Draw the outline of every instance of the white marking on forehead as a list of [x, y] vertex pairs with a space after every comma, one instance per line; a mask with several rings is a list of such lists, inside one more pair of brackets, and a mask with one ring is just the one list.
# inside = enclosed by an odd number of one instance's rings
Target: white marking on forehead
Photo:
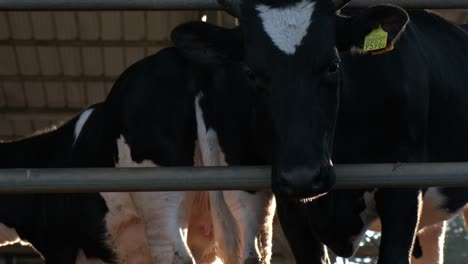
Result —
[[310, 0], [304, 0], [294, 5], [282, 8], [273, 8], [269, 6], [261, 4], [256, 7], [262, 22], [265, 32], [269, 35], [276, 47], [283, 51], [288, 55], [292, 55], [296, 52], [296, 48], [301, 45], [302, 40], [307, 33], [307, 30], [311, 22], [313, 11], [314, 13], [315, 2], [310, 2]]
[[94, 109], [93, 108], [89, 108], [83, 112], [82, 113], [79, 118], [75, 125], [74, 134], [74, 140], [73, 144], [75, 143], [82, 130], [82, 129], [89, 117], [92, 113]]

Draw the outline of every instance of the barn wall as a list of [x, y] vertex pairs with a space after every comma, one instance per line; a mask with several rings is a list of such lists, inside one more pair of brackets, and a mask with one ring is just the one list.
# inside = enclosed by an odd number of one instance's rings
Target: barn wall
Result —
[[[169, 44], [169, 33], [173, 27], [182, 22], [200, 19], [203, 14], [208, 14], [208, 21], [229, 27], [236, 26], [236, 20], [223, 12], [211, 12], [192, 11], [182, 12], [142, 11], [109, 11], [105, 12], [0, 12], [0, 139], [9, 139], [29, 134], [34, 131], [42, 129], [66, 120], [87, 105], [103, 100], [116, 78], [124, 69], [137, 60], [145, 56], [156, 52]], [[456, 11], [445, 10], [436, 12], [459, 23], [468, 23], [468, 10]]]
[[148, 12], [124, 11], [109, 11], [105, 12], [0, 12], [0, 140], [26, 135], [36, 130], [51, 126], [67, 119], [85, 106], [103, 100], [118, 75], [127, 67], [137, 60], [170, 45], [169, 34], [173, 27], [185, 21], [200, 19], [202, 12], [197, 11], [177, 12], [152, 11]]

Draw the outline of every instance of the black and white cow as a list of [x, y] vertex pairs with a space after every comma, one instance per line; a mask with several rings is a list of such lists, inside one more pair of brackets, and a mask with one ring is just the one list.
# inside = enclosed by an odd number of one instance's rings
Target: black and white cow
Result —
[[[109, 144], [118, 141], [119, 158], [117, 166], [194, 166], [195, 147], [200, 148], [202, 164], [207, 166], [230, 164], [258, 164], [259, 160], [251, 147], [249, 130], [252, 105], [248, 104], [249, 82], [243, 67], [239, 62], [223, 58], [221, 53], [193, 53], [180, 49], [171, 48], [161, 51], [157, 55], [142, 60], [128, 69], [116, 83], [106, 102], [111, 111], [131, 114], [115, 115], [121, 119], [112, 121], [119, 132], [113, 136]], [[211, 235], [219, 247], [216, 252], [227, 263], [255, 263], [269, 260], [270, 237], [265, 238], [267, 243], [258, 244], [263, 240], [261, 236], [265, 226], [271, 226], [271, 193], [265, 192], [224, 191], [226, 192], [208, 192], [210, 210], [213, 222], [213, 231], [205, 224], [194, 226], [192, 230], [203, 230], [197, 234], [206, 236], [200, 239], [209, 240]], [[188, 216], [193, 213], [198, 214], [206, 207], [206, 192], [195, 193], [179, 192], [136, 193], [131, 196], [145, 221], [148, 242], [157, 261], [164, 263], [192, 263], [197, 254], [186, 247], [188, 220]], [[243, 107], [236, 107], [239, 100], [244, 103]], [[142, 91], [132, 87], [149, 87]], [[188, 211], [182, 210], [187, 206], [191, 209]], [[131, 129], [139, 128], [131, 133]]]
[[[47, 263], [113, 263], [118, 260], [128, 262], [131, 258], [135, 263], [148, 264], [153, 262], [146, 245], [142, 220], [135, 211], [130, 197], [126, 194], [108, 194], [90, 193], [88, 194], [56, 194], [46, 195], [36, 194], [0, 195], [0, 242], [14, 242], [20, 238], [29, 242], [40, 253]], [[91, 107], [59, 128], [16, 141], [0, 143], [0, 168], [62, 168], [74, 166], [73, 150], [78, 144], [77, 139], [91, 112], [102, 108], [102, 104], [98, 104]]]
[[[168, 48], [133, 65], [121, 75], [104, 103], [91, 107], [59, 129], [24, 140], [0, 145], [2, 167], [113, 167], [193, 166], [198, 159], [199, 165], [254, 164], [264, 163], [251, 147], [252, 108], [248, 77], [242, 64], [236, 61], [227, 60], [216, 54], [192, 54], [183, 49]], [[214, 246], [218, 245], [215, 252], [226, 263], [268, 263], [271, 256], [271, 229], [274, 204], [271, 192], [220, 191], [216, 192], [156, 192], [46, 195], [9, 195], [2, 197], [7, 202], [0, 219], [7, 227], [16, 229], [20, 237], [29, 241], [42, 253], [48, 263], [73, 263], [80, 248], [86, 258], [98, 258], [105, 262], [130, 263], [194, 263], [204, 263], [212, 260]], [[119, 218], [123, 215], [138, 229], [135, 237], [122, 237], [122, 233], [129, 233], [124, 221]], [[150, 249], [152, 258], [143, 251]], [[32, 225], [30, 219], [37, 219]]]
[[[421, 162], [468, 161], [468, 142], [464, 136], [468, 129], [464, 84], [468, 81], [465, 71], [468, 61], [468, 36], [459, 27], [425, 11], [406, 11], [395, 6], [383, 5], [369, 8], [352, 17], [345, 17], [334, 14], [348, 1], [312, 0], [255, 0], [251, 1], [231, 1], [231, 10], [239, 14], [243, 38], [244, 60], [265, 87], [266, 104], [271, 114], [274, 153], [272, 182], [283, 227], [299, 263], [319, 263], [324, 262], [322, 240], [339, 255], [352, 255], [360, 236], [370, 223], [379, 216], [382, 223], [382, 238], [379, 263], [408, 263], [421, 208], [419, 189], [388, 189], [334, 192], [306, 205], [298, 200], [328, 192], [334, 183], [334, 170], [331, 162], [333, 145], [333, 161], [339, 163]], [[432, 222], [439, 217], [445, 218], [461, 209], [467, 200], [464, 189], [431, 188], [426, 192], [425, 199], [429, 199], [426, 208], [432, 207], [439, 215], [425, 217], [421, 224]], [[395, 50], [376, 56], [362, 50], [367, 35], [380, 26], [388, 33], [386, 49]], [[194, 32], [209, 43], [220, 44], [221, 29], [214, 30], [200, 25]], [[226, 41], [219, 48], [229, 52], [233, 45]]]

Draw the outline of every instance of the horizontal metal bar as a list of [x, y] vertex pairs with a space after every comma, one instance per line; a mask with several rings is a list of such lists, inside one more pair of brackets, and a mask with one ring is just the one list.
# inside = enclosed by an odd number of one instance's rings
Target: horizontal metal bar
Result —
[[[257, 190], [270, 188], [270, 167], [160, 167], [158, 168], [85, 168], [63, 169], [6, 169], [0, 170], [0, 193], [58, 193], [97, 192], [148, 191], [180, 191], [203, 190]], [[468, 187], [468, 163], [435, 163], [415, 164], [372, 164], [336, 165], [337, 179], [337, 188], [362, 188], [377, 187], [398, 188], [431, 186]]]
[[264, 189], [269, 187], [269, 169], [264, 167], [240, 167], [234, 169], [230, 167], [212, 167], [208, 168], [186, 167], [160, 167], [158, 168], [91, 168], [59, 169], [24, 169], [0, 170], [0, 193], [30, 193], [34, 192], [47, 193], [74, 192], [88, 192], [107, 191], [111, 192], [122, 191], [165, 191], [188, 190], [243, 189]]
[[[213, 10], [221, 9], [216, 0], [0, 0], [0, 10], [190, 10], [194, 9]], [[386, 3], [395, 4], [403, 7], [410, 8], [450, 9], [459, 9], [468, 8], [468, 1], [464, 0], [374, 0], [354, 0], [349, 7], [364, 7], [382, 3]]]

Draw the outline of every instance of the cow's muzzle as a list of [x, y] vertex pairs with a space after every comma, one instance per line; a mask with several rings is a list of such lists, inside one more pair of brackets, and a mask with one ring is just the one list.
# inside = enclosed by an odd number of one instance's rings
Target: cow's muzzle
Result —
[[307, 198], [312, 198], [327, 193], [334, 186], [336, 179], [334, 170], [332, 166], [317, 166], [315, 167], [302, 167], [286, 171], [278, 170], [276, 177], [274, 175], [273, 187], [273, 191], [276, 195], [302, 199]]

